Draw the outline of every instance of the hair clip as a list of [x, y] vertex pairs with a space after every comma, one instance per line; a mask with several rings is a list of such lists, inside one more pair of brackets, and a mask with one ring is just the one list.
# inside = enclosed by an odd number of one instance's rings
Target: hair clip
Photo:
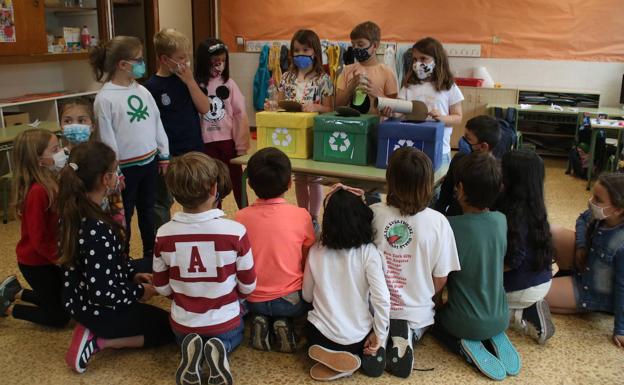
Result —
[[209, 47], [208, 48], [208, 52], [211, 53], [215, 51], [220, 49], [224, 49], [227, 50], [227, 46], [225, 44], [221, 43], [218, 43], [213, 45]]
[[72, 162], [68, 164], [74, 171], [77, 171], [78, 169], [78, 165], [75, 163]]

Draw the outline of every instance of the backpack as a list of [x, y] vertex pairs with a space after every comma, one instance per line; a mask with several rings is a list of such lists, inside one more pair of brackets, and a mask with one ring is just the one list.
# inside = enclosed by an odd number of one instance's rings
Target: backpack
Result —
[[[578, 130], [577, 140], [574, 145], [570, 150], [568, 154], [568, 168], [565, 173], [584, 179], [587, 179], [587, 171], [589, 156], [589, 148], [591, 141], [591, 128], [586, 128], [583, 126]], [[605, 165], [607, 155], [606, 134], [604, 130], [600, 130], [597, 136], [594, 154], [594, 170], [602, 170]]]

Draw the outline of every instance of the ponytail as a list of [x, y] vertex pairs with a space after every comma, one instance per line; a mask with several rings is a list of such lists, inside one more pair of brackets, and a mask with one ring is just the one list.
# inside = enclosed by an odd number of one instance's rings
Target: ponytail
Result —
[[105, 70], [106, 48], [104, 42], [100, 41], [97, 46], [90, 49], [89, 56], [89, 61], [93, 69], [95, 77], [98, 82], [101, 81], [104, 76]]
[[97, 46], [92, 48], [89, 55], [89, 60], [94, 72], [96, 80], [100, 81], [105, 77], [105, 81], [110, 81], [116, 70], [118, 63], [123, 60], [130, 60], [134, 58], [142, 48], [142, 43], [137, 37], [125, 36], [118, 36], [105, 42], [100, 42]]

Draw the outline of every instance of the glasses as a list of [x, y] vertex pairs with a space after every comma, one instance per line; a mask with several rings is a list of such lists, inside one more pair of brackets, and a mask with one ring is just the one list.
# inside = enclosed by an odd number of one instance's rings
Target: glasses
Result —
[[126, 61], [130, 62], [143, 63], [144, 63], [144, 58], [142, 57], [140, 58], [127, 59]]

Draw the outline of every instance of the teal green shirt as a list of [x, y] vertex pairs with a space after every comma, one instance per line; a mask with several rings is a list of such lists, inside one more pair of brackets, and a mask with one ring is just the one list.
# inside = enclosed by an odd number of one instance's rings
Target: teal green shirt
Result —
[[452, 335], [459, 338], [477, 340], [486, 340], [506, 330], [509, 321], [508, 308], [503, 282], [504, 260], [507, 244], [507, 226], [505, 216], [499, 212], [486, 212], [477, 214], [467, 214], [448, 218], [454, 233], [462, 270], [449, 273], [447, 285], [448, 291], [448, 302], [438, 313], [437, 322]]

